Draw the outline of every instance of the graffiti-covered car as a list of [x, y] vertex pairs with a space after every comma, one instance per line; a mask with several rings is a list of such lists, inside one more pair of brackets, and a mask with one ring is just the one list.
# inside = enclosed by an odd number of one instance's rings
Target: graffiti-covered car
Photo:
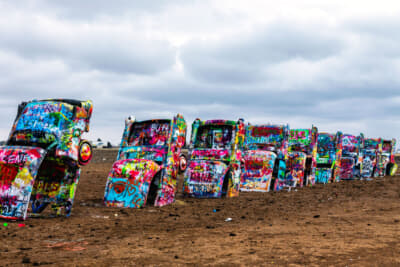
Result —
[[51, 99], [37, 101], [23, 102], [19, 105], [17, 115], [5, 146], [0, 147], [0, 218], [16, 220], [24, 220], [27, 216], [30, 203], [31, 215], [39, 215], [51, 203], [51, 214], [69, 216], [71, 212], [76, 189], [80, 176], [80, 166], [89, 163], [92, 156], [92, 150], [89, 142], [81, 139], [81, 135], [89, 130], [89, 123], [92, 112], [92, 102], [63, 99]]
[[334, 134], [322, 132], [318, 134], [317, 160], [316, 179], [317, 183], [339, 182], [339, 172], [341, 160], [342, 150], [341, 143], [342, 135], [341, 131]]
[[387, 175], [394, 176], [396, 172], [398, 167], [395, 161], [395, 155], [396, 139], [393, 138], [392, 140], [383, 140], [382, 155], [382, 165], [383, 175]]
[[292, 181], [292, 187], [297, 185], [301, 187], [305, 185], [311, 185], [315, 184], [315, 179], [317, 163], [318, 128], [314, 126], [308, 129], [291, 129], [290, 131], [287, 166], [286, 180]]
[[362, 150], [363, 158], [362, 168], [361, 173], [361, 177], [363, 178], [378, 177], [380, 172], [380, 168], [379, 163], [381, 159], [382, 155], [382, 149], [383, 139], [381, 138], [365, 138], [364, 141], [364, 146]]
[[211, 120], [203, 121], [197, 118], [192, 125], [192, 129], [191, 140], [189, 148], [189, 163], [184, 177], [183, 192], [185, 196], [204, 198], [218, 198], [222, 196], [230, 197], [239, 196], [241, 164], [242, 158], [241, 153], [244, 137], [244, 123], [241, 118], [237, 121], [225, 120]]
[[179, 166], [179, 159], [186, 137], [186, 123], [182, 115], [178, 114], [172, 119], [164, 119], [137, 121], [133, 118], [129, 117], [125, 122], [125, 127], [117, 159], [114, 163], [108, 177], [105, 190], [104, 201], [105, 205], [109, 207], [119, 207], [140, 208], [147, 205], [163, 206], [174, 202], [176, 191], [176, 183]]
[[339, 180], [345, 180], [356, 179], [361, 177], [361, 172], [363, 160], [363, 154], [362, 154], [364, 143], [364, 136], [361, 132], [360, 135], [356, 136], [349, 134], [344, 134], [342, 137], [342, 154], [340, 167], [339, 174]]
[[278, 190], [282, 189], [285, 185], [286, 156], [287, 152], [289, 125], [246, 125], [245, 138], [243, 149], [243, 160], [240, 191], [256, 191], [267, 192], [272, 189]]

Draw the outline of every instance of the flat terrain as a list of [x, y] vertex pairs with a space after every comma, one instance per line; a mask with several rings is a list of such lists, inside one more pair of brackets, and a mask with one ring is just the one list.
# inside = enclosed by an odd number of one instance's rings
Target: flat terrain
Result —
[[139, 210], [102, 207], [102, 200], [107, 174], [111, 166], [110, 160], [98, 157], [104, 161], [96, 160], [83, 169], [72, 216], [68, 218], [29, 218], [23, 227], [19, 227], [20, 222], [9, 222], [7, 227], [3, 226], [4, 221], [0, 221], [0, 266], [31, 265], [76, 265], [80, 266], [141, 265], [282, 265], [386, 266], [400, 265], [400, 176], [379, 178], [372, 181], [354, 181], [303, 188], [289, 192], [253, 193], [242, 193], [240, 197], [228, 199], [183, 199], [179, 193], [175, 204], [161, 208], [148, 207]]

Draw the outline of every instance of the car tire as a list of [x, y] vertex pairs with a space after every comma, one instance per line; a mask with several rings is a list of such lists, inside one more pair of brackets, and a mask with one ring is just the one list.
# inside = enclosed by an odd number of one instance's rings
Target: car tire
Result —
[[179, 157], [179, 167], [178, 172], [181, 174], [185, 172], [187, 168], [187, 159], [185, 155], [183, 154], [182, 153]]

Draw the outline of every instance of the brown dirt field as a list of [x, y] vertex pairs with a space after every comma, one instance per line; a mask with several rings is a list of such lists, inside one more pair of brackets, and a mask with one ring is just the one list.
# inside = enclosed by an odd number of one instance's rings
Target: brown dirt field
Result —
[[[107, 159], [103, 164], [96, 161], [83, 168], [71, 218], [28, 218], [25, 227], [18, 227], [19, 222], [9, 222], [7, 227], [2, 226], [5, 221], [0, 221], [0, 266], [31, 265], [104, 266], [117, 265], [257, 265], [300, 266], [304, 265], [365, 266], [400, 266], [400, 176], [380, 178], [373, 181], [354, 181], [303, 188], [291, 192], [241, 193], [240, 197], [228, 199], [185, 199], [179, 193], [175, 204], [161, 208], [147, 207], [139, 210], [131, 209], [106, 208], [101, 205], [107, 174], [111, 166]], [[231, 222], [224, 222], [227, 217], [232, 218]]]

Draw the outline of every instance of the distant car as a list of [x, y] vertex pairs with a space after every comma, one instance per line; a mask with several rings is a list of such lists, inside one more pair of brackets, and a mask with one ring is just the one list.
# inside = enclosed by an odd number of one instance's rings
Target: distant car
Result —
[[316, 175], [316, 182], [318, 183], [339, 182], [339, 174], [342, 152], [342, 144], [341, 140], [343, 135], [340, 131], [335, 134], [333, 134], [322, 132], [318, 134], [317, 162]]
[[318, 128], [314, 126], [310, 128], [306, 129], [291, 129], [290, 131], [287, 166], [286, 180], [294, 181], [294, 185], [301, 186], [311, 185], [315, 184], [317, 161]]
[[81, 139], [81, 135], [89, 130], [89, 123], [92, 112], [92, 102], [63, 99], [36, 100], [19, 104], [17, 115], [6, 145], [0, 148], [0, 218], [16, 220], [26, 220], [29, 202], [31, 205], [32, 215], [39, 214], [50, 204], [54, 215], [61, 215], [70, 216], [75, 194], [80, 175], [80, 166], [88, 164], [92, 157], [92, 150], [89, 142]]
[[104, 201], [105, 205], [109, 207], [119, 207], [140, 208], [146, 205], [162, 206], [173, 203], [175, 199], [176, 189], [176, 183], [180, 160], [181, 150], [184, 144], [186, 137], [186, 123], [182, 115], [178, 114], [171, 119], [157, 119], [141, 121], [137, 121], [132, 118], [128, 118], [125, 122], [125, 127], [117, 159], [114, 163], [108, 176], [105, 190]]
[[380, 169], [380, 159], [382, 156], [382, 149], [383, 139], [381, 138], [366, 138], [364, 141], [364, 146], [362, 151], [363, 157], [363, 161], [361, 173], [361, 177], [364, 178], [378, 177], [380, 175], [381, 171], [383, 177], [383, 172]]
[[383, 175], [387, 175], [394, 176], [396, 172], [398, 167], [395, 161], [395, 157], [394, 153], [396, 145], [396, 139], [393, 138], [392, 140], [383, 139], [382, 155], [381, 160]]
[[339, 174], [340, 180], [346, 180], [357, 179], [361, 177], [361, 169], [363, 161], [363, 154], [362, 152], [364, 144], [364, 136], [361, 132], [360, 135], [356, 136], [349, 134], [344, 134], [342, 137], [342, 154], [340, 167]]
[[99, 138], [98, 137], [97, 141], [93, 142], [91, 142], [93, 148], [111, 148], [113, 147], [111, 143], [112, 142], [107, 141], [109, 142], [104, 142]]

